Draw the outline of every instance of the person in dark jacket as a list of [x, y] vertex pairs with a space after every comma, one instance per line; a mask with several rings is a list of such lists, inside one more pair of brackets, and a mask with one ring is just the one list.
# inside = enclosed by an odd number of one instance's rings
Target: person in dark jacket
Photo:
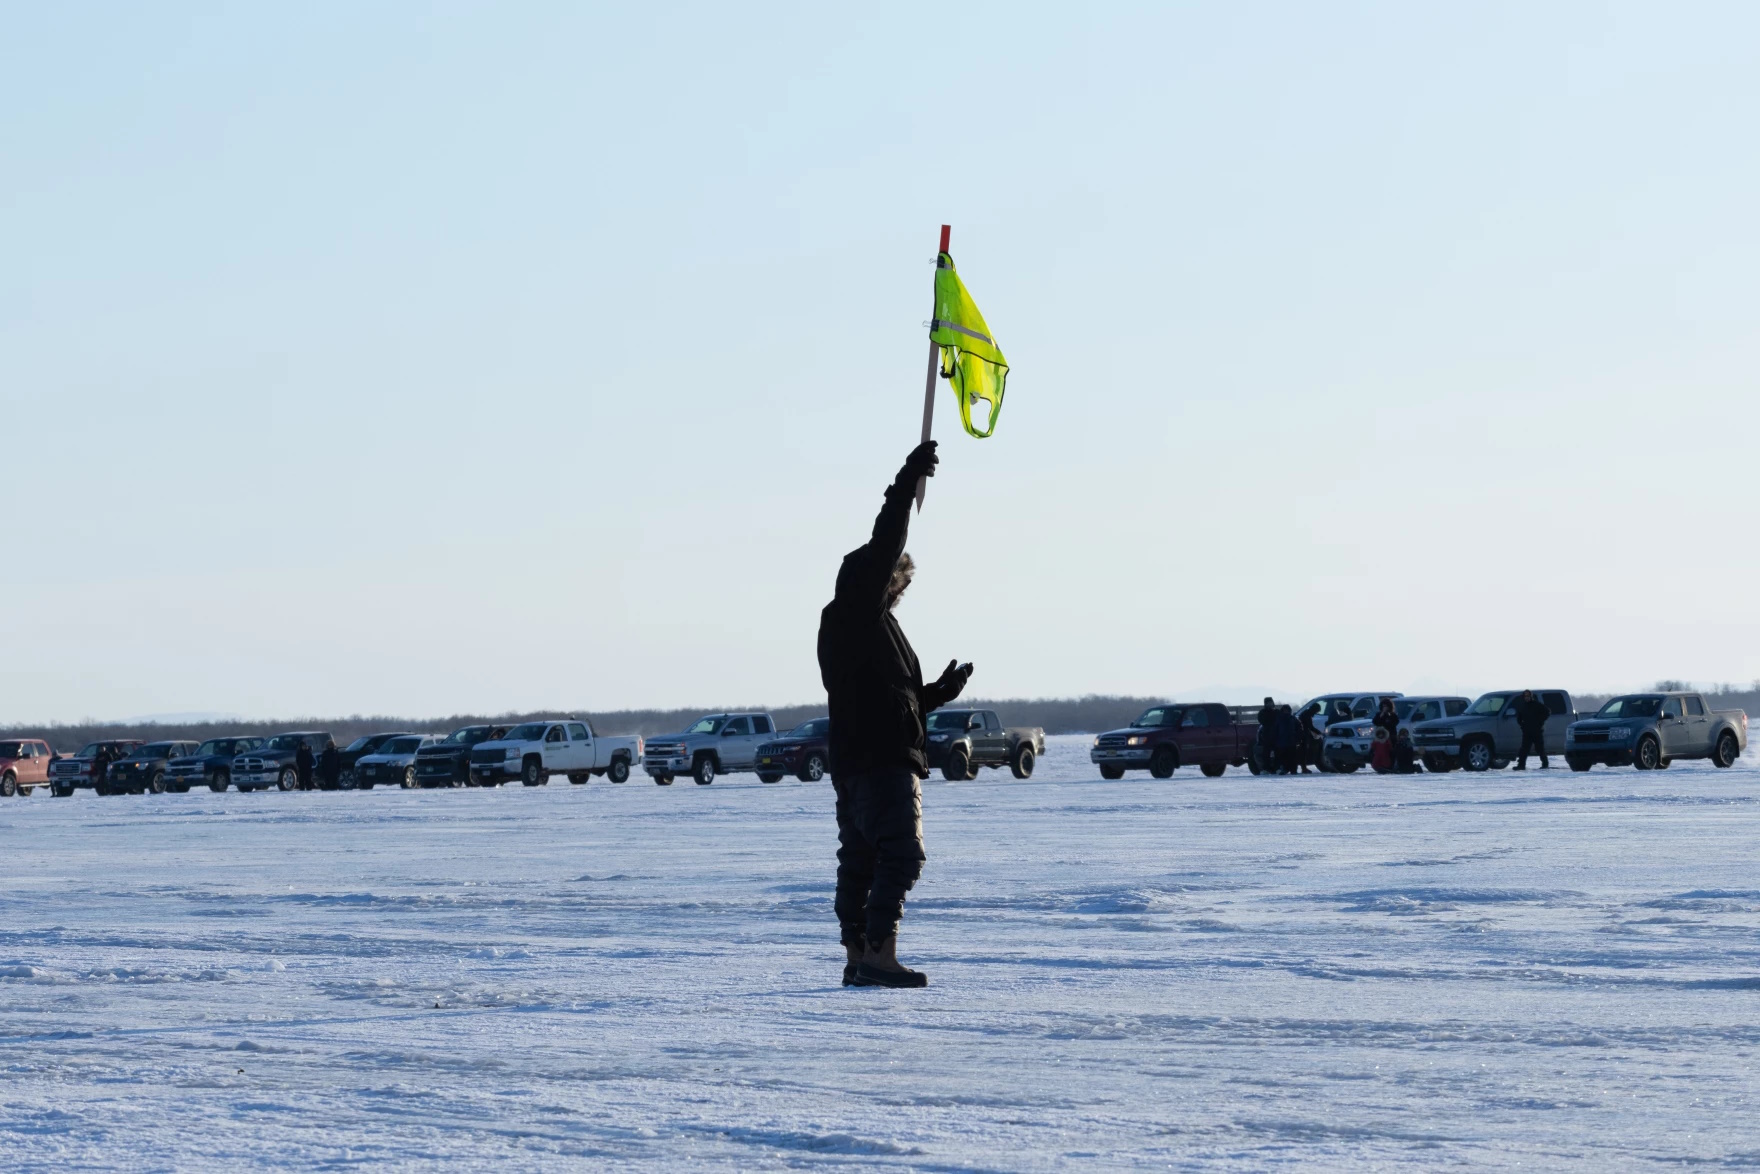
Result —
[[1525, 770], [1530, 747], [1540, 758], [1541, 769], [1550, 769], [1544, 742], [1544, 726], [1550, 715], [1550, 711], [1544, 702], [1539, 701], [1531, 690], [1524, 690], [1516, 704], [1516, 718], [1521, 734], [1521, 746], [1517, 763], [1514, 769]]
[[1313, 773], [1309, 768], [1321, 766], [1320, 757], [1324, 744], [1323, 738], [1314, 728], [1314, 719], [1321, 711], [1322, 705], [1316, 700], [1307, 706], [1297, 716], [1300, 729], [1300, 751], [1301, 773]]
[[308, 744], [302, 738], [295, 754], [295, 766], [298, 790], [312, 790], [312, 782], [314, 757]]
[[1274, 750], [1277, 774], [1295, 774], [1299, 768], [1300, 729], [1289, 704], [1279, 705], [1273, 728]]
[[922, 841], [920, 779], [927, 774], [924, 715], [958, 698], [973, 670], [952, 660], [937, 682], [925, 685], [916, 655], [894, 616], [894, 608], [911, 581], [915, 565], [904, 549], [916, 486], [920, 478], [934, 475], [938, 461], [935, 441], [914, 448], [888, 490], [868, 543], [844, 556], [833, 599], [822, 611], [817, 653], [831, 718], [829, 750], [839, 832], [836, 908], [847, 956], [844, 984], [901, 987], [926, 986], [926, 976], [897, 962], [896, 943], [906, 894], [919, 878], [926, 858]]
[[1385, 732], [1386, 737], [1373, 740], [1371, 752], [1371, 767], [1378, 773], [1386, 773], [1394, 769], [1396, 744], [1400, 723], [1392, 698], [1383, 698], [1372, 720], [1372, 728]]
[[339, 788], [340, 771], [341, 767], [339, 751], [333, 739], [328, 739], [319, 759], [318, 768], [323, 789], [334, 790]]
[[1272, 697], [1266, 697], [1258, 715], [1258, 729], [1255, 740], [1260, 769], [1267, 773], [1276, 773], [1275, 749], [1275, 731], [1277, 716], [1277, 708]]

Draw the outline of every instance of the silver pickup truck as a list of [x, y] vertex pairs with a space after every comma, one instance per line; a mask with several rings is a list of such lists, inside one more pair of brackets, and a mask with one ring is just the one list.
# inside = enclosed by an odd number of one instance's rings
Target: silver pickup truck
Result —
[[[1471, 772], [1506, 767], [1521, 748], [1521, 732], [1515, 715], [1522, 689], [1498, 691], [1482, 695], [1460, 715], [1415, 724], [1412, 728], [1413, 747], [1428, 771], [1443, 772], [1463, 767]], [[1565, 752], [1566, 730], [1576, 718], [1570, 696], [1565, 690], [1534, 689], [1535, 696], [1547, 706], [1549, 713], [1542, 739], [1547, 756], [1559, 755]]]
[[1741, 709], [1711, 711], [1698, 693], [1660, 692], [1622, 696], [1609, 700], [1596, 714], [1573, 723], [1568, 729], [1565, 750], [1566, 760], [1573, 771], [1588, 771], [1594, 764], [1631, 765], [1639, 769], [1664, 769], [1676, 758], [1708, 758], [1721, 769], [1731, 766], [1747, 746], [1747, 714]]
[[755, 771], [758, 747], [775, 739], [776, 727], [770, 714], [747, 712], [705, 715], [681, 734], [658, 736], [646, 742], [643, 767], [658, 785], [670, 785], [679, 774], [690, 774], [699, 785], [710, 785], [717, 775], [738, 771]]

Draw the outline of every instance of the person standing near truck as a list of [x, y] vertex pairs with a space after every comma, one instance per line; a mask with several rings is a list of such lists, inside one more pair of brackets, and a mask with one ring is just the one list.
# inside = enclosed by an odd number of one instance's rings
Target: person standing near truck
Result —
[[1378, 732], [1371, 747], [1371, 767], [1377, 773], [1386, 773], [1394, 768], [1394, 757], [1400, 722], [1392, 698], [1383, 698], [1371, 724]]
[[914, 563], [904, 549], [912, 502], [919, 479], [934, 475], [938, 461], [935, 441], [926, 441], [913, 450], [887, 490], [869, 542], [845, 556], [837, 577], [834, 598], [821, 612], [817, 650], [830, 716], [829, 758], [835, 794], [839, 842], [835, 907], [846, 951], [845, 986], [926, 987], [928, 977], [897, 962], [896, 945], [906, 894], [920, 877], [926, 857], [922, 839], [920, 779], [928, 773], [924, 715], [958, 698], [973, 670], [952, 660], [936, 683], [925, 685], [917, 657], [893, 613], [914, 575]]
[[1550, 711], [1544, 702], [1538, 700], [1532, 690], [1524, 690], [1516, 704], [1516, 718], [1521, 734], [1521, 746], [1517, 762], [1514, 769], [1525, 770], [1530, 747], [1539, 756], [1541, 769], [1550, 769], [1544, 742], [1544, 726], [1550, 715]]
[[339, 788], [340, 770], [340, 754], [333, 739], [327, 739], [318, 764], [319, 775], [324, 789], [335, 790]]
[[1321, 712], [1322, 706], [1319, 701], [1312, 701], [1298, 716], [1301, 741], [1301, 773], [1312, 773], [1310, 766], [1317, 768], [1322, 765], [1321, 759], [1324, 743], [1323, 737], [1314, 729], [1314, 718]]
[[302, 736], [295, 754], [295, 766], [298, 790], [311, 790], [312, 786], [314, 757], [309, 745]]

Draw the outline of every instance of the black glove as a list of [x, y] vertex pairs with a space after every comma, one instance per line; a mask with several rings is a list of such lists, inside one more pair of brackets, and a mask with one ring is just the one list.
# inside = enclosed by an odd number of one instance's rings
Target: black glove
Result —
[[899, 483], [914, 486], [919, 478], [927, 476], [934, 476], [939, 460], [937, 453], [937, 441], [930, 440], [922, 443], [909, 454], [898, 476]]
[[936, 684], [938, 689], [949, 690], [946, 700], [951, 701], [960, 695], [974, 670], [974, 666], [970, 662], [959, 666], [955, 660], [951, 660]]

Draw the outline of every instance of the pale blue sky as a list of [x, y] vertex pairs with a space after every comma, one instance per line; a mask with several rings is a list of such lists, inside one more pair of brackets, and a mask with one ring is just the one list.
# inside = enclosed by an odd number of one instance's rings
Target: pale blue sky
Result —
[[928, 663], [975, 659], [983, 695], [1557, 685], [1580, 688], [1759, 677], [1749, 467], [1755, 424], [1760, 11], [1748, 5], [1388, 5], [918, 6], [853, 17], [826, 6], [5, 6], [0, 13], [0, 397], [8, 431], [4, 494], [20, 549], [0, 586], [0, 721], [199, 710], [268, 715], [806, 701], [820, 696], [812, 640], [841, 553], [859, 542], [918, 425], [935, 230], [953, 223], [953, 255], [1015, 367], [996, 438], [964, 439], [944, 389], [938, 417], [944, 464], [910, 544], [923, 570], [900, 615]]

